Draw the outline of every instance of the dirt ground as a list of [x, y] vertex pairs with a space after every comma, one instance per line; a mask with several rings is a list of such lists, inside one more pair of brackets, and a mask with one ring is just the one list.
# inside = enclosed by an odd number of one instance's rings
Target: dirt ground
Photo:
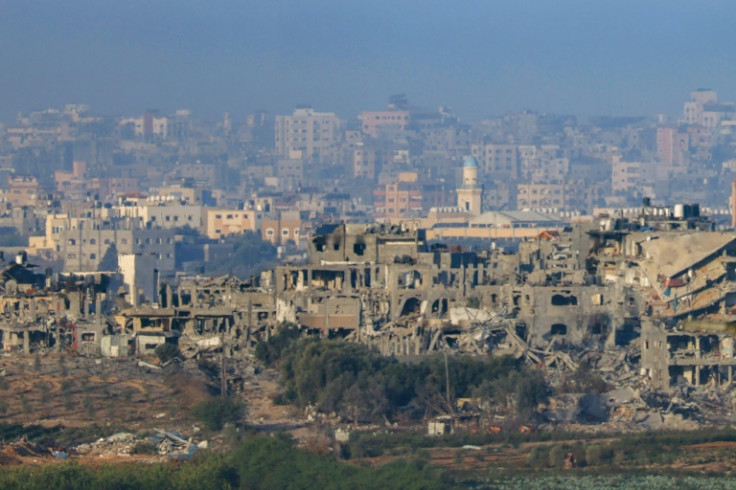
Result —
[[175, 425], [190, 424], [189, 411], [193, 405], [209, 396], [205, 377], [191, 376], [179, 371], [157, 371], [139, 367], [135, 360], [95, 359], [55, 354], [43, 356], [3, 356], [0, 360], [0, 370], [5, 369], [5, 376], [0, 377], [0, 421], [7, 423], [40, 424], [49, 427], [61, 424], [68, 427], [86, 426], [94, 423], [125, 427], [129, 430], [143, 430], [159, 425]]
[[[219, 393], [219, 382], [201, 371], [193, 360], [159, 370], [138, 366], [138, 359], [98, 359], [56, 354], [39, 356], [0, 356], [0, 372], [5, 371], [5, 375], [0, 377], [0, 423], [40, 424], [49, 427], [60, 424], [69, 427], [103, 424], [123, 427], [129, 431], [140, 431], [164, 426], [169, 429], [187, 430], [195, 421], [189, 413], [194, 405]], [[233, 366], [229, 369], [238, 382], [232, 389], [235, 395], [243, 398], [247, 407], [247, 422], [257, 427], [298, 426], [298, 413], [291, 407], [274, 405], [272, 399], [279, 391], [275, 373], [245, 375]], [[155, 359], [144, 359], [150, 363], [156, 363]]]

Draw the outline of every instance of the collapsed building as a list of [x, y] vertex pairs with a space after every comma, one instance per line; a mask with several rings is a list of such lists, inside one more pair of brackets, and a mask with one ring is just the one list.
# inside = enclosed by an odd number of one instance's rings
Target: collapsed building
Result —
[[284, 324], [296, 325], [305, 332], [370, 344], [386, 355], [417, 355], [444, 350], [474, 353], [508, 354], [560, 370], [574, 370], [582, 353], [635, 348], [638, 373], [654, 387], [665, 390], [682, 384], [719, 386], [733, 381], [736, 304], [736, 235], [718, 232], [696, 206], [687, 206], [687, 213], [667, 211], [646, 205], [637, 219], [610, 217], [541, 233], [534, 239], [524, 239], [514, 250], [493, 246], [480, 251], [428, 242], [424, 231], [405, 226], [334, 224], [321, 226], [310, 241], [308, 260], [300, 264], [284, 264], [244, 281], [229, 276], [184, 278], [177, 284], [156, 284], [156, 302], [133, 306], [116, 292], [114, 279], [105, 274], [51, 280], [44, 275], [32, 274], [22, 258], [3, 266], [0, 341], [4, 349], [30, 352], [35, 344], [47, 348], [71, 345], [84, 354], [115, 356], [153, 353], [160, 344], [176, 342], [187, 357], [222, 349], [232, 354], [273, 336]]
[[62, 275], [53, 279], [50, 269], [41, 274], [34, 271], [34, 266], [28, 263], [26, 253], [20, 253], [11, 261], [6, 262], [0, 255], [0, 312], [0, 344], [5, 351], [19, 349], [29, 355], [32, 345], [59, 350], [68, 345], [83, 354], [99, 355], [102, 336], [113, 330], [104, 313], [111, 299], [108, 292], [113, 285], [108, 275], [101, 273], [93, 273], [82, 275]]

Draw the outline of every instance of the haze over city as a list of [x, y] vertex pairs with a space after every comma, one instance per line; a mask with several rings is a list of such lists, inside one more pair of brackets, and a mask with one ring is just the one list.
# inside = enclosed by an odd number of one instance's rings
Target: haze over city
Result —
[[76, 490], [82, 488], [400, 489], [491, 488], [731, 488], [736, 464], [736, 8], [729, 2], [561, 0], [386, 1], [0, 0], [0, 489]]
[[464, 119], [477, 119], [525, 109], [577, 115], [637, 115], [678, 112], [682, 94], [694, 87], [713, 87], [726, 99], [732, 99], [736, 65], [729, 62], [736, 39], [736, 10], [729, 1], [632, 1], [598, 2], [564, 0], [531, 2], [503, 1], [430, 2], [416, 1], [346, 1], [204, 2], [185, 0], [106, 2], [72, 0], [63, 2], [1, 0], [0, 5], [0, 58], [3, 74], [0, 78], [0, 120], [11, 122], [18, 112], [73, 103], [88, 103], [99, 113], [122, 114], [153, 107], [168, 111], [187, 107], [200, 117], [215, 118], [225, 110], [237, 117], [259, 109], [281, 114], [297, 104], [309, 104], [351, 118], [362, 109], [383, 107], [387, 94], [407, 93], [418, 106], [449, 105]]

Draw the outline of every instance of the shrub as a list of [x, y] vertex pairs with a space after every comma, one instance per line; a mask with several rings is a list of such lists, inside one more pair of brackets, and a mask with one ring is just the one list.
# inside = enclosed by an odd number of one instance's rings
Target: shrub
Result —
[[237, 424], [245, 414], [245, 406], [241, 401], [231, 397], [215, 398], [199, 403], [192, 409], [192, 415], [204, 424], [208, 429], [220, 431], [226, 423], [230, 423]]
[[534, 446], [530, 452], [527, 457], [527, 463], [534, 467], [539, 467], [546, 466], [549, 456], [547, 449], [543, 446]]
[[158, 346], [154, 351], [156, 355], [159, 359], [161, 363], [165, 363], [173, 359], [181, 356], [181, 353], [179, 349], [176, 345], [169, 343], [165, 343]]
[[564, 448], [560, 445], [554, 445], [549, 452], [549, 465], [552, 467], [559, 467], [562, 463], [565, 456], [565, 452]]

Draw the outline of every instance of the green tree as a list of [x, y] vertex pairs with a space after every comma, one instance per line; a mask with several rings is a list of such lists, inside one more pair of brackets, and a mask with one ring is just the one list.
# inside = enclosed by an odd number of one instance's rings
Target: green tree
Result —
[[223, 243], [233, 245], [233, 251], [226, 260], [213, 262], [205, 264], [205, 273], [209, 275], [216, 275], [231, 274], [242, 279], [246, 279], [263, 270], [275, 267], [277, 260], [276, 248], [271, 243], [263, 241], [260, 235], [253, 232], [247, 232], [239, 235], [231, 235], [224, 239]]
[[564, 448], [560, 445], [554, 445], [549, 452], [549, 465], [552, 467], [559, 467], [562, 463], [565, 456], [565, 452]]
[[245, 406], [242, 401], [231, 397], [215, 398], [197, 404], [192, 410], [192, 415], [204, 424], [208, 429], [220, 431], [226, 423], [231, 423], [236, 424], [242, 421], [245, 414]]

